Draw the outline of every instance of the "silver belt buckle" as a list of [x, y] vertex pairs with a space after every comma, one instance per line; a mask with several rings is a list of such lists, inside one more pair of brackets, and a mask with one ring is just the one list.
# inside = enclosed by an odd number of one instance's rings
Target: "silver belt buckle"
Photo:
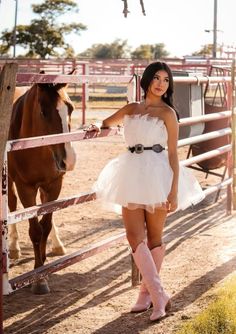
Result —
[[141, 144], [137, 144], [134, 146], [135, 150], [134, 148], [135, 153], [139, 154], [143, 152], [144, 150], [144, 146]]
[[162, 152], [163, 148], [160, 144], [156, 144], [152, 146], [152, 150], [157, 153], [158, 153]]

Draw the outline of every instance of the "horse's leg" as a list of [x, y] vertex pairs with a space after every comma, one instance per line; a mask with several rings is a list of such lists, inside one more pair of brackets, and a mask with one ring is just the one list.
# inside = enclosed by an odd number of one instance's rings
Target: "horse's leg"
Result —
[[63, 244], [61, 240], [60, 239], [57, 226], [56, 226], [54, 221], [52, 219], [52, 228], [49, 237], [51, 238], [52, 246], [52, 252], [54, 255], [61, 256], [66, 254], [66, 249]]
[[[60, 193], [62, 184], [62, 176], [61, 176], [49, 184], [45, 185], [41, 189], [41, 199], [43, 202], [47, 202], [52, 201], [57, 199]], [[46, 247], [48, 236], [51, 231], [52, 225], [52, 213], [51, 213], [44, 215], [41, 220], [40, 223], [42, 227], [43, 233], [41, 241], [41, 249], [42, 259], [45, 260], [46, 258]]]
[[[49, 236], [50, 240], [51, 238], [52, 246], [52, 252], [54, 255], [61, 256], [66, 254], [66, 250], [61, 240], [60, 239], [57, 226], [56, 226], [52, 216], [50, 217], [52, 218], [47, 217], [49, 218], [44, 217], [46, 222], [46, 219], [51, 219], [51, 230]], [[47, 199], [47, 195], [44, 193], [43, 189], [40, 189], [40, 194], [41, 202], [44, 203], [48, 201]]]
[[[42, 259], [40, 246], [43, 233], [41, 225], [36, 217], [29, 219], [29, 235], [33, 245], [35, 259], [35, 263], [34, 268], [37, 268], [43, 265], [43, 261]], [[21, 201], [24, 207], [28, 207], [36, 205], [37, 188], [33, 186], [27, 184], [21, 183], [16, 181], [16, 185], [18, 194]], [[32, 292], [36, 294], [45, 294], [50, 292], [48, 284], [46, 279], [42, 279], [32, 284]]]
[[[19, 238], [16, 224], [10, 224], [9, 227], [9, 257], [12, 259], [19, 259], [21, 255], [21, 252], [19, 244]], [[10, 211], [16, 211], [17, 205], [17, 197], [15, 191], [13, 182], [11, 178], [9, 176], [8, 181], [8, 203]]]

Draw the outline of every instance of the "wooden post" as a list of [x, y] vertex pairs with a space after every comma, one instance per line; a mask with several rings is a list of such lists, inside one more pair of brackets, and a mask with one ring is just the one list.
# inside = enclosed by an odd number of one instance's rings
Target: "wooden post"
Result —
[[235, 211], [236, 207], [236, 105], [235, 82], [235, 61], [234, 59], [232, 63], [231, 74], [232, 96], [232, 161], [233, 165], [232, 169], [233, 173], [232, 172], [233, 182], [233, 199], [233, 208]]
[[10, 123], [13, 100], [15, 88], [15, 84], [16, 76], [18, 65], [15, 63], [9, 63], [4, 66], [2, 71], [0, 74], [0, 171], [3, 167], [3, 158], [6, 144], [8, 136], [8, 132]]
[[[8, 138], [8, 134], [11, 116], [12, 107], [15, 88], [16, 76], [18, 65], [15, 63], [9, 63], [4, 66], [2, 71], [0, 74], [0, 171], [2, 171], [3, 167], [6, 143]], [[2, 203], [1, 190], [0, 193], [0, 333], [3, 333], [3, 260], [4, 262], [2, 251], [2, 225], [4, 222], [2, 208]], [[0, 189], [2, 184], [2, 175], [0, 178]]]

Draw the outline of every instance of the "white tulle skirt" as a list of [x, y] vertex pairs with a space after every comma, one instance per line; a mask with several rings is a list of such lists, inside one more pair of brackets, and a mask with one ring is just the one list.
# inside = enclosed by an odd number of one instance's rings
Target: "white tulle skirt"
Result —
[[[122, 154], [108, 163], [101, 172], [93, 188], [97, 195], [97, 198], [102, 200], [106, 207], [119, 213], [121, 212], [121, 207], [126, 207], [130, 209], [144, 208], [153, 214], [155, 208], [162, 207], [166, 201], [171, 188], [173, 173], [169, 163], [167, 152], [156, 153], [152, 151], [145, 151], [139, 154], [128, 152]], [[178, 210], [183, 210], [192, 205], [194, 205], [204, 199], [204, 194], [198, 182], [191, 172], [186, 168], [180, 165], [178, 195]]]

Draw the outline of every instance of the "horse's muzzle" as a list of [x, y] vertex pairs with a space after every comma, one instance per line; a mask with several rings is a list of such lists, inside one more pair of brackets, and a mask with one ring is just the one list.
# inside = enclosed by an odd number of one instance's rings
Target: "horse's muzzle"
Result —
[[65, 165], [64, 160], [59, 159], [54, 156], [54, 158], [56, 165], [58, 171], [62, 172], [66, 172], [67, 171], [66, 167], [66, 163]]
[[66, 166], [66, 171], [70, 171], [74, 169], [76, 161], [76, 154], [74, 149], [71, 143], [67, 142], [69, 143], [65, 143], [65, 146], [66, 158], [63, 160]]
[[60, 149], [54, 147], [53, 154], [53, 155], [58, 171], [63, 172], [70, 171], [74, 169], [76, 161], [76, 154], [71, 144], [72, 143], [66, 143], [62, 146], [61, 144]]

